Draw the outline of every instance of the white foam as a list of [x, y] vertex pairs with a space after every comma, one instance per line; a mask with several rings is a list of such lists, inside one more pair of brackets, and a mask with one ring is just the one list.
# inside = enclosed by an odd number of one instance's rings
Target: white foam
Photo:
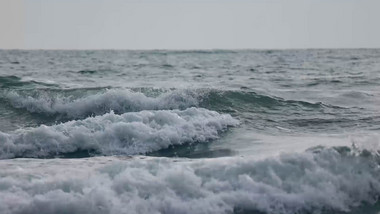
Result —
[[179, 145], [185, 143], [204, 142], [218, 138], [218, 133], [227, 129], [228, 126], [238, 125], [238, 122], [229, 115], [219, 113], [205, 109], [192, 107], [185, 110], [165, 110], [151, 111], [131, 112], [118, 115], [112, 112], [101, 116], [91, 117], [84, 120], [77, 120], [51, 126], [42, 125], [36, 128], [18, 130], [12, 133], [4, 133], [0, 132], [0, 158], [25, 157], [43, 157], [66, 153], [74, 152], [80, 150], [92, 150], [104, 155], [121, 154], [129, 155], [142, 154], [166, 148], [171, 145]]
[[278, 157], [258, 161], [248, 157], [236, 157], [194, 160], [180, 159], [136, 157], [129, 159], [120, 159], [116, 157], [101, 157], [82, 159], [52, 159], [48, 160], [26, 159], [0, 160], [0, 214], [16, 213], [20, 214], [39, 213], [108, 213], [112, 214], [135, 213], [219, 213], [232, 213], [234, 209], [253, 210], [269, 213], [317, 213], [322, 210], [346, 211], [365, 202], [374, 203], [380, 193], [380, 181], [379, 156], [373, 155], [362, 156], [348, 152], [340, 153], [332, 149], [322, 149], [316, 153], [308, 152], [297, 154], [284, 154]]
[[24, 108], [30, 112], [42, 113], [51, 115], [54, 114], [60, 114], [70, 118], [83, 118], [90, 115], [100, 115], [114, 110], [115, 112], [122, 113], [135, 111], [148, 110], [182, 109], [198, 105], [197, 95], [186, 90], [169, 92], [162, 94], [157, 97], [149, 97], [141, 93], [128, 90], [112, 89], [104, 92], [83, 97], [74, 99], [67, 97], [44, 93], [42, 92], [37, 96], [32, 96], [22, 95], [13, 91], [8, 92], [4, 95], [15, 108]]

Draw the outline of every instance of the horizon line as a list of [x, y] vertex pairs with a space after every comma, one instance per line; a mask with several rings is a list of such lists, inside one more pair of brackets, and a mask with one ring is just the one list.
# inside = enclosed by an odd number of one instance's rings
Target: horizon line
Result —
[[323, 48], [317, 47], [312, 47], [310, 48], [193, 48], [195, 49], [187, 48], [151, 48], [147, 49], [143, 48], [139, 49], [115, 48], [96, 48], [82, 49], [60, 48], [0, 48], [0, 50], [12, 51], [266, 51], [270, 50], [272, 51], [295, 50], [364, 50], [368, 49], [369, 50], [380, 49], [380, 47], [321, 47]]

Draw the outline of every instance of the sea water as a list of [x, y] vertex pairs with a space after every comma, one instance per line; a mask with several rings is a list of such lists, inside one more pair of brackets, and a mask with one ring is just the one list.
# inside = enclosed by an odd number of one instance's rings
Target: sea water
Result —
[[353, 50], [247, 50], [167, 51], [162, 50], [142, 51], [44, 51], [0, 50], [0, 214], [52, 213], [285, 213], [378, 213], [380, 209], [379, 199], [380, 191], [380, 49], [357, 49]]

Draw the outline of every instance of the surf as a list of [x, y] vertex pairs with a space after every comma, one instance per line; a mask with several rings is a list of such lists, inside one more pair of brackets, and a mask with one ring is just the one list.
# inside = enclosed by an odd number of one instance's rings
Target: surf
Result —
[[90, 117], [83, 120], [75, 120], [51, 126], [42, 125], [35, 128], [20, 129], [10, 133], [6, 133], [0, 132], [0, 158], [31, 157], [52, 157], [79, 151], [88, 151], [98, 155], [113, 155], [117, 154], [130, 155], [144, 154], [166, 148], [172, 145], [180, 145], [186, 143], [206, 142], [217, 139], [220, 132], [226, 131], [228, 127], [238, 125], [238, 121], [227, 114], [220, 114], [216, 112], [205, 109], [192, 107], [185, 110], [166, 110], [131, 112], [118, 115], [113, 112], [107, 113], [100, 116]]

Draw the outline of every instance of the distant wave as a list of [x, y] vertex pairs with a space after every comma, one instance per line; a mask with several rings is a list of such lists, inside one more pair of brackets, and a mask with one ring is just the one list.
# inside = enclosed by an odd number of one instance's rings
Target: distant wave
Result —
[[311, 103], [303, 101], [295, 100], [288, 100], [278, 97], [256, 93], [251, 91], [224, 91], [210, 90], [202, 96], [201, 106], [213, 106], [218, 109], [229, 108], [234, 108], [238, 109], [247, 108], [264, 108], [270, 110], [277, 110], [282, 108], [286, 108], [290, 109], [293, 108], [311, 110], [315, 109], [328, 108], [338, 108], [340, 107], [327, 105], [319, 102], [317, 103]]
[[0, 158], [29, 157], [53, 157], [62, 154], [80, 151], [92, 151], [98, 154], [105, 155], [121, 154], [126, 155], [144, 154], [148, 152], [156, 151], [174, 145], [178, 145], [186, 143], [204, 142], [218, 138], [218, 133], [226, 130], [228, 126], [238, 125], [238, 121], [234, 119], [229, 115], [215, 112], [200, 108], [189, 108], [183, 111], [179, 110], [145, 111], [125, 113], [121, 115], [117, 115], [112, 112], [101, 116], [91, 117], [84, 120], [71, 121], [51, 126], [42, 126], [35, 128], [17, 130], [13, 133], [4, 133], [0, 132]]
[[289, 100], [285, 100], [281, 98], [263, 95], [253, 92], [229, 91], [220, 91], [212, 89], [176, 90], [164, 92], [159, 92], [154, 96], [148, 96], [142, 93], [126, 89], [115, 89], [103, 90], [96, 93], [86, 94], [85, 88], [81, 96], [74, 96], [63, 93], [65, 91], [53, 90], [49, 91], [45, 90], [36, 90], [26, 93], [19, 91], [6, 91], [3, 96], [6, 102], [10, 103], [15, 108], [25, 109], [30, 112], [51, 115], [58, 115], [69, 118], [76, 119], [82, 119], [88, 116], [104, 114], [112, 110], [117, 114], [145, 110], [158, 110], [185, 109], [189, 107], [201, 107], [217, 111], [225, 112], [243, 110], [255, 110], [266, 109], [262, 113], [284, 109], [298, 112], [302, 110], [309, 112], [315, 110], [317, 111], [324, 108], [328, 108], [335, 109], [340, 107], [326, 105], [321, 103], [310, 103], [302, 101]]
[[55, 84], [48, 82], [38, 81], [31, 79], [25, 79], [15, 76], [0, 76], [0, 88], [6, 88], [4, 89], [15, 88], [31, 88], [42, 87], [46, 88], [47, 87], [51, 87], [56, 86]]
[[117, 113], [121, 113], [145, 110], [183, 109], [199, 104], [195, 93], [188, 91], [178, 91], [164, 93], [156, 97], [149, 97], [141, 93], [128, 90], [114, 89], [106, 91], [78, 98], [73, 98], [70, 96], [64, 96], [61, 94], [42, 92], [34, 96], [13, 91], [5, 93], [4, 97], [16, 108], [24, 108], [30, 112], [40, 113], [52, 115], [57, 114], [70, 118], [84, 118], [93, 115], [100, 115], [111, 111], [111, 110]]
[[305, 213], [332, 213], [349, 211], [365, 204], [369, 206], [379, 200], [380, 184], [379, 155], [368, 151], [356, 153], [347, 148], [325, 149], [297, 154], [284, 154], [277, 158], [270, 158], [258, 161], [248, 157], [239, 157], [193, 160], [138, 157], [127, 159], [112, 157], [100, 157], [84, 159], [60, 159], [42, 160], [21, 159], [0, 161], [0, 184], [1, 188], [0, 201], [0, 212], [25, 214], [30, 213], [115, 213], [198, 213], [202, 214], [221, 213], [275, 213], [282, 214]]

